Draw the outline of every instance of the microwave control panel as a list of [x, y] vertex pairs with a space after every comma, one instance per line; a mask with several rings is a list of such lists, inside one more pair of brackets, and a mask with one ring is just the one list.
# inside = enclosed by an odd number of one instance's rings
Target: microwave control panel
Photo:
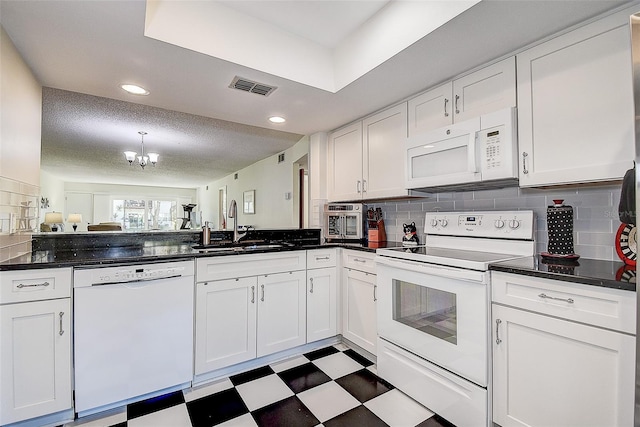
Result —
[[477, 152], [479, 156], [479, 165], [483, 180], [511, 178], [517, 177], [517, 160], [515, 120], [509, 120], [504, 116], [509, 116], [513, 119], [515, 112], [510, 109], [501, 114], [500, 120], [495, 120], [494, 123], [481, 123], [482, 130], [476, 133]]

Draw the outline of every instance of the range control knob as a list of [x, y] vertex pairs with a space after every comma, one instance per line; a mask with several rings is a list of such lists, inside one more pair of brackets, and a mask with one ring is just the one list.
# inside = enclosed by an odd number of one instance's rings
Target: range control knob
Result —
[[521, 221], [516, 219], [509, 221], [509, 227], [514, 230], [520, 227], [521, 223]]
[[505, 221], [501, 219], [499, 219], [495, 221], [495, 228], [500, 229], [502, 229], [505, 225]]
[[442, 227], [446, 227], [448, 224], [448, 220], [446, 219], [441, 219], [440, 222]]
[[438, 220], [436, 219], [432, 219], [431, 221], [431, 225], [432, 227], [436, 227], [438, 224]]

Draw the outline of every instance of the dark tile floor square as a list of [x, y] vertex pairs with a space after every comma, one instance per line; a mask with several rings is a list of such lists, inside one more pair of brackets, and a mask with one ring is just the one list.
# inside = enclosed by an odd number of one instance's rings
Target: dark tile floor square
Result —
[[324, 383], [328, 382], [332, 379], [328, 376], [315, 365], [312, 363], [307, 363], [278, 373], [279, 377], [289, 386], [294, 393], [299, 393]]
[[330, 347], [323, 348], [307, 353], [303, 355], [309, 359], [309, 360], [313, 360], [317, 359], [334, 354], [340, 352], [333, 346], [328, 346]]
[[231, 388], [187, 403], [186, 404], [190, 419], [193, 427], [210, 427], [226, 421], [249, 412], [246, 405], [235, 388]]
[[255, 369], [239, 374], [228, 377], [235, 387], [236, 386], [270, 375], [274, 373], [273, 369], [269, 365]]
[[286, 399], [271, 404], [252, 412], [253, 417], [259, 427], [310, 427], [318, 425], [320, 422], [300, 400], [297, 396], [293, 396]]
[[363, 369], [334, 380], [352, 395], [359, 401], [363, 403], [390, 390], [394, 388], [394, 387], [371, 372], [367, 369]]
[[183, 392], [181, 390], [176, 392], [170, 393], [127, 405], [127, 418], [128, 420], [139, 417], [177, 405], [185, 402]]
[[127, 422], [124, 422], [120, 423], [110, 426], [111, 427], [127, 427]]
[[346, 355], [350, 357], [359, 363], [366, 367], [373, 365], [374, 363], [365, 357], [355, 351], [351, 349], [349, 349], [342, 352]]
[[341, 414], [323, 423], [324, 427], [388, 427], [388, 425], [367, 408], [362, 405]]

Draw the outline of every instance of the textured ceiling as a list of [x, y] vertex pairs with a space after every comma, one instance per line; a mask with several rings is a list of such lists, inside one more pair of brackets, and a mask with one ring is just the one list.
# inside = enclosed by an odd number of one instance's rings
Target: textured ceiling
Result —
[[[591, 0], [553, 1], [537, 0], [502, 1], [484, 0], [337, 92], [332, 93], [145, 37], [145, 0], [103, 1], [75, 0], [0, 0], [0, 22], [39, 81], [45, 88], [42, 168], [70, 181], [134, 183], [138, 184], [198, 186], [253, 163], [254, 159], [275, 154], [292, 145], [300, 136], [334, 129], [572, 25], [629, 2], [613, 0]], [[149, 132], [144, 144], [161, 154], [158, 167], [144, 172], [131, 170], [122, 158], [124, 149], [139, 150], [139, 130]], [[228, 85], [236, 75], [278, 87], [274, 93], [266, 98], [229, 89]], [[281, 19], [300, 20], [289, 0], [277, 1], [265, 0]], [[151, 91], [145, 97], [128, 95], [118, 87], [125, 82], [138, 83]], [[271, 115], [283, 115], [288, 121], [281, 125], [270, 124], [266, 119]], [[326, 21], [321, 27], [331, 30], [331, 16], [318, 14], [317, 19]], [[65, 101], [55, 102], [59, 93]]]
[[[55, 175], [61, 176], [72, 175], [80, 182], [149, 185], [176, 187], [192, 187], [196, 184], [203, 185], [288, 148], [300, 140], [302, 135], [251, 126], [142, 105], [45, 87], [43, 91], [43, 123], [42, 168]], [[160, 156], [157, 167], [147, 166], [144, 171], [134, 163], [131, 167], [122, 154], [125, 150], [140, 153], [141, 138], [137, 131], [147, 131], [144, 141], [145, 152], [158, 152]]]

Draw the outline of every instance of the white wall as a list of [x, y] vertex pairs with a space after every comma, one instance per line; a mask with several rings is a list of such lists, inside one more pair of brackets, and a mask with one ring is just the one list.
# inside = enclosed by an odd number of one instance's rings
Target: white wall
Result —
[[39, 187], [40, 181], [39, 173], [40, 165], [42, 93], [42, 88], [16, 49], [4, 28], [0, 27], [0, 103], [1, 107], [0, 122], [0, 176]]
[[31, 233], [38, 228], [40, 164], [41, 119], [42, 88], [2, 27], [0, 25], [0, 262], [31, 252]]
[[40, 210], [40, 222], [44, 221], [44, 216], [46, 212], [63, 212], [65, 208], [65, 183], [59, 178], [41, 169], [40, 174], [40, 189], [41, 196], [48, 199], [50, 207]]
[[[295, 187], [293, 168], [296, 161], [308, 154], [309, 148], [309, 139], [306, 135], [295, 145], [289, 149], [284, 151], [285, 161], [281, 163], [277, 162], [278, 155], [272, 156], [251, 165], [237, 172], [239, 178], [234, 180], [234, 174], [208, 184], [208, 191], [204, 186], [198, 189], [198, 203], [202, 210], [204, 221], [210, 221], [212, 227], [217, 229], [218, 219], [218, 189], [226, 186], [228, 203], [234, 198], [238, 205], [238, 225], [251, 225], [257, 228], [292, 228], [297, 226], [297, 218], [294, 214], [294, 196], [286, 201], [285, 192], [293, 193]], [[242, 209], [243, 192], [248, 190], [255, 190], [255, 214], [243, 214]], [[231, 230], [232, 224], [227, 218], [227, 228]]]
[[[65, 218], [71, 213], [80, 211], [80, 207], [73, 206], [68, 203], [65, 206], [64, 199], [72, 200], [68, 195], [87, 195], [93, 197], [93, 202], [92, 217], [85, 218], [85, 214], [83, 212], [83, 225], [89, 223], [94, 224], [112, 221], [111, 214], [111, 203], [114, 198], [134, 199], [147, 198], [155, 198], [171, 200], [177, 200], [179, 204], [194, 203], [197, 199], [197, 190], [192, 188], [172, 188], [147, 186], [119, 185], [88, 183], [66, 182], [63, 185], [63, 197], [61, 209], [56, 208], [55, 211], [62, 211]], [[182, 218], [182, 209], [179, 205], [178, 213], [178, 217]], [[195, 211], [200, 210], [196, 206]]]

